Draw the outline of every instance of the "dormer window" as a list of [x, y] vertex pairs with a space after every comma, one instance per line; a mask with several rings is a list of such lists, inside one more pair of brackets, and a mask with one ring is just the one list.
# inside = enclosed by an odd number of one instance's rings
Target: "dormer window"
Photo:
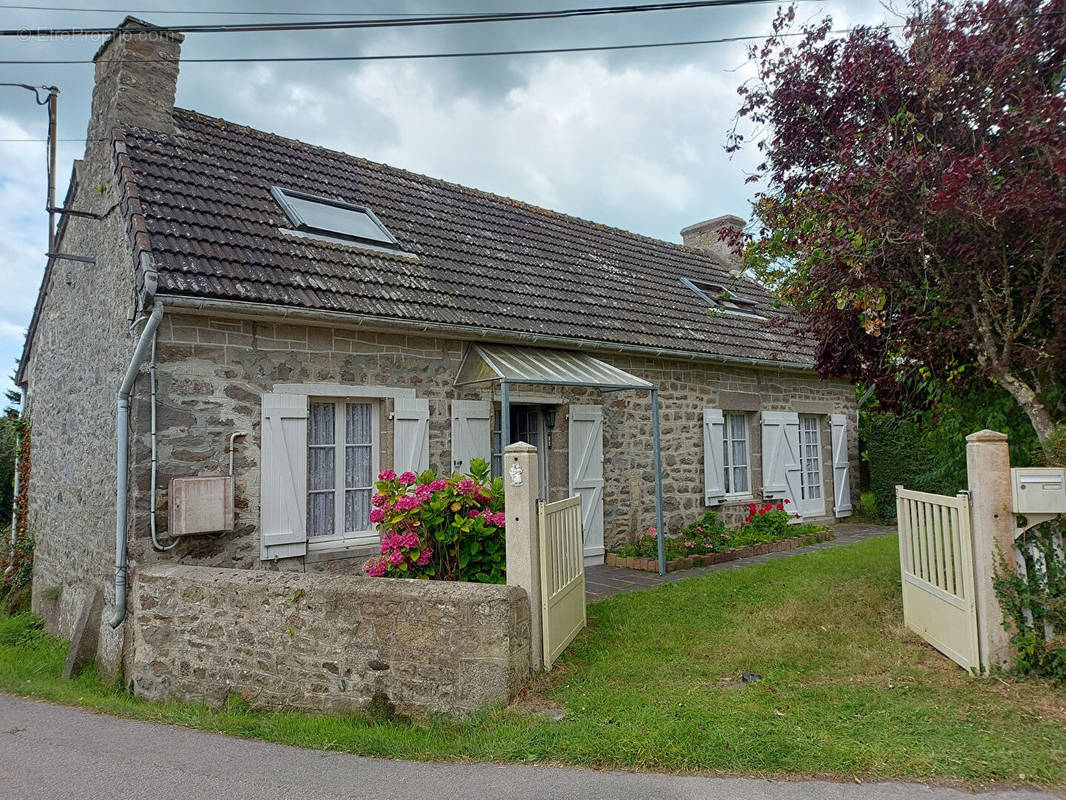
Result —
[[272, 186], [271, 192], [290, 220], [296, 233], [345, 242], [354, 242], [367, 246], [392, 250], [399, 250], [398, 242], [369, 208], [315, 195]]
[[754, 310], [756, 304], [752, 301], [741, 298], [721, 284], [698, 279], [681, 278], [681, 283], [703, 299], [713, 309], [724, 312], [759, 318], [762, 317]]

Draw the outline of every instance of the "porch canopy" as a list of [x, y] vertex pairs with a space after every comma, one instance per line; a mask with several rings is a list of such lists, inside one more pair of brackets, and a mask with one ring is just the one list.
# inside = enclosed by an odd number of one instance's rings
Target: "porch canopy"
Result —
[[509, 388], [512, 383], [539, 385], [576, 386], [593, 388], [605, 392], [628, 390], [645, 390], [651, 393], [652, 436], [659, 573], [665, 575], [665, 563], [660, 430], [658, 387], [652, 383], [585, 353], [544, 348], [492, 344], [472, 343], [467, 350], [454, 384], [460, 386], [499, 381], [500, 387], [501, 409], [501, 440], [505, 448], [510, 442], [510, 409]]

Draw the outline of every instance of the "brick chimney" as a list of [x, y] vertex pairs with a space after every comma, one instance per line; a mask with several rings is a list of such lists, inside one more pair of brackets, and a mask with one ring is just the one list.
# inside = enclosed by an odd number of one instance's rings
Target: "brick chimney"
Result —
[[94, 55], [95, 79], [88, 133], [90, 141], [108, 138], [115, 123], [125, 123], [165, 132], [174, 132], [173, 112], [179, 66], [181, 43], [185, 37], [180, 33], [167, 31], [128, 15]]
[[723, 229], [732, 228], [741, 230], [746, 226], [746, 221], [734, 215], [724, 215], [683, 228], [681, 234], [685, 247], [701, 250], [715, 256], [725, 264], [731, 266], [739, 266], [739, 260], [729, 243], [720, 240], [719, 235]]

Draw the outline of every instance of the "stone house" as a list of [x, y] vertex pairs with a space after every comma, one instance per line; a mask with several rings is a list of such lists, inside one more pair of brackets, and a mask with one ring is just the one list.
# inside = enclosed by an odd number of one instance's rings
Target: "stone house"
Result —
[[[378, 539], [366, 517], [373, 477], [379, 469], [463, 471], [475, 456], [496, 462], [505, 442], [525, 440], [540, 450], [546, 498], [583, 495], [587, 564], [655, 523], [649, 385], [660, 397], [664, 507], [667, 531], [713, 508], [736, 524], [751, 500], [788, 497], [805, 520], [828, 521], [847, 516], [857, 475], [856, 404], [848, 382], [820, 379], [813, 370], [815, 346], [801, 318], [739, 272], [717, 233], [741, 219], [722, 217], [683, 229], [683, 245], [660, 241], [174, 107], [182, 37], [129, 19], [98, 53], [86, 153], [75, 165], [59, 226], [56, 251], [95, 258], [93, 265], [57, 257], [49, 260], [18, 373], [32, 434], [29, 520], [37, 541], [33, 603], [52, 629], [69, 636], [88, 597], [104, 592], [97, 657], [105, 671], [121, 663], [126, 576], [154, 562], [261, 570], [357, 572]], [[231, 475], [232, 530], [204, 535], [169, 537], [171, 479]], [[539, 369], [573, 377], [565, 386], [530, 382]], [[116, 417], [115, 396], [126, 376], [130, 402]]]

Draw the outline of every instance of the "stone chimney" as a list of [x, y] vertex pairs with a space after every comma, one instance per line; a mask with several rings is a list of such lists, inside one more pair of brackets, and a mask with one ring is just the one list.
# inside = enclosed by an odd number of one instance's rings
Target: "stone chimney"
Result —
[[114, 124], [125, 123], [164, 132], [174, 132], [173, 112], [179, 66], [181, 43], [185, 37], [180, 33], [167, 31], [128, 15], [94, 56], [95, 79], [88, 133], [90, 142], [108, 138]]
[[734, 215], [724, 215], [683, 228], [681, 234], [685, 247], [701, 250], [715, 256], [725, 264], [733, 266], [739, 266], [739, 259], [728, 242], [723, 241], [718, 237], [723, 229], [732, 228], [741, 230], [746, 226], [746, 221]]

